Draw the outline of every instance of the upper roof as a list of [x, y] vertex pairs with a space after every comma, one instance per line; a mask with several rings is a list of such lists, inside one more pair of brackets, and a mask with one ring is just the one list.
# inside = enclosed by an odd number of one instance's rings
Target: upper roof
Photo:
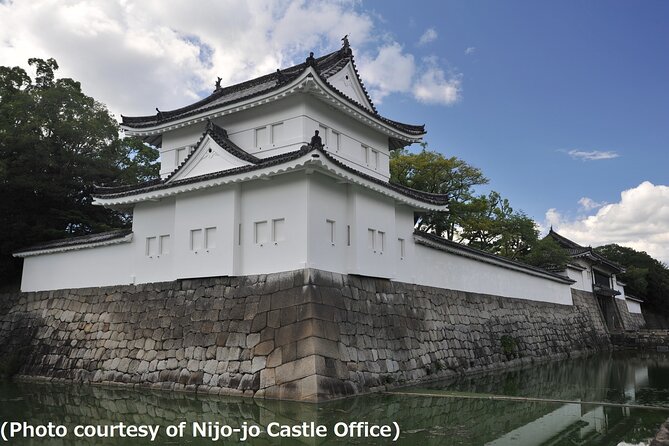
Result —
[[[391, 127], [402, 132], [412, 135], [423, 135], [425, 131], [424, 125], [415, 125], [402, 123], [388, 119], [380, 115], [374, 105], [358, 73], [352, 51], [346, 38], [341, 49], [317, 58], [313, 58], [313, 52], [303, 63], [234, 85], [221, 88], [219, 83], [211, 95], [190, 105], [169, 111], [158, 111], [155, 115], [134, 117], [122, 116], [122, 127], [128, 130], [139, 130], [159, 126], [192, 116], [208, 112], [258, 96], [275, 91], [297, 79], [306, 71], [312, 68], [316, 74], [334, 93], [357, 109], [381, 121]], [[366, 104], [361, 103], [343, 93], [331, 84], [328, 79], [345, 67], [348, 63], [352, 65], [354, 72], [363, 92]]]
[[624, 268], [620, 265], [607, 259], [603, 256], [594, 251], [592, 247], [585, 247], [570, 240], [554, 231], [551, 227], [547, 236], [552, 238], [554, 240], [563, 248], [564, 248], [568, 255], [573, 258], [587, 258], [597, 263], [603, 264], [616, 271], [617, 272], [623, 272]]

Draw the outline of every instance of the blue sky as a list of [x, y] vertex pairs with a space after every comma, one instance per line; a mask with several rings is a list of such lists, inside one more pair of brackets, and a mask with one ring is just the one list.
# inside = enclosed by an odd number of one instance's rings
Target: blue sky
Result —
[[73, 0], [65, 3], [48, 0], [17, 0], [0, 3], [0, 59], [3, 65], [26, 65], [28, 57], [55, 57], [61, 66], [60, 75], [79, 79], [85, 92], [108, 105], [114, 114], [153, 114], [155, 107], [166, 110], [188, 104], [209, 93], [217, 76], [227, 85], [303, 61], [310, 50], [319, 54], [339, 48], [342, 35], [349, 34], [359, 69], [382, 114], [400, 121], [426, 124], [428, 147], [480, 167], [491, 183], [479, 191], [497, 190], [546, 229], [550, 224], [578, 243], [596, 245], [613, 242], [646, 251], [669, 263], [669, 2], [663, 1], [431, 1], [427, 2], [331, 0], [318, 1], [284, 0], [279, 1], [203, 0], [196, 7], [179, 0]]
[[[482, 169], [490, 179], [490, 187], [507, 196], [515, 207], [522, 209], [540, 222], [549, 207], [574, 215], [580, 213], [579, 198], [588, 197], [595, 201], [612, 203], [619, 200], [621, 191], [635, 187], [646, 180], [656, 184], [668, 184], [669, 177], [669, 2], [549, 2], [515, 1], [504, 2], [438, 2], [429, 7], [413, 8], [409, 17], [401, 2], [383, 12], [388, 26], [406, 46], [415, 44], [427, 27], [433, 27], [439, 36], [432, 42], [415, 48], [416, 53], [446, 60], [450, 69], [462, 74], [462, 98], [452, 106], [426, 105], [398, 96], [384, 98], [382, 111], [393, 117], [427, 123], [429, 146], [448, 155], [455, 155]], [[572, 150], [614, 152], [618, 158], [595, 160], [574, 159], [567, 153]]]

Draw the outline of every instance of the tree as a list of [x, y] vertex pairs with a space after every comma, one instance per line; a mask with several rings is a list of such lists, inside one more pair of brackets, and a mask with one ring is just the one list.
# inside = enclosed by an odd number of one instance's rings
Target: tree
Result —
[[601, 255], [625, 267], [625, 272], [618, 276], [626, 285], [625, 292], [645, 299], [645, 307], [655, 312], [669, 316], [669, 268], [663, 263], [655, 259], [646, 253], [615, 244], [609, 244], [594, 249]]
[[538, 232], [534, 221], [521, 212], [514, 211], [507, 199], [501, 197], [499, 193], [492, 191], [488, 196], [483, 195], [475, 198], [467, 205], [467, 211], [461, 218], [461, 230], [459, 234], [461, 241], [466, 241], [469, 246], [484, 250], [512, 259], [519, 259], [528, 253], [532, 245], [536, 243], [538, 238]]
[[445, 235], [449, 240], [453, 240], [462, 217], [468, 210], [468, 206], [474, 197], [473, 192], [473, 186], [486, 184], [488, 181], [479, 169], [471, 166], [464, 161], [455, 157], [447, 158], [440, 153], [425, 150], [425, 145], [419, 154], [413, 154], [405, 150], [395, 152], [390, 159], [391, 182], [426, 192], [447, 195], [449, 212], [431, 212], [420, 216], [416, 222], [416, 227], [423, 230]]
[[120, 140], [118, 125], [105, 106], [82, 93], [80, 83], [68, 78], [56, 79], [55, 75], [58, 65], [55, 60], [30, 59], [29, 64], [34, 67], [36, 73], [33, 80], [21, 67], [0, 67], [0, 227], [4, 228], [0, 235], [0, 284], [17, 280], [21, 262], [11, 257], [11, 253], [20, 248], [53, 239], [107, 230], [128, 224], [127, 215], [97, 206], [92, 206], [91, 194], [95, 184], [135, 183], [157, 176], [156, 152], [135, 139]]
[[520, 260], [527, 264], [548, 270], [557, 271], [564, 271], [569, 260], [567, 253], [556, 241], [549, 237], [544, 238], [536, 241], [531, 247], [528, 253], [521, 258]]

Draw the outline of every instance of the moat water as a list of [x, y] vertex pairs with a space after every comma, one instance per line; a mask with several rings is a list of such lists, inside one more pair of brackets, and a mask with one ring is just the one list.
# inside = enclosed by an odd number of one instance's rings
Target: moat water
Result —
[[[398, 390], [403, 394], [375, 394], [315, 405], [287, 402], [208, 396], [183, 393], [159, 392], [80, 385], [22, 383], [8, 382], [0, 384], [0, 422], [26, 422], [35, 429], [34, 435], [41, 433], [36, 426], [59, 425], [68, 430], [63, 438], [10, 439], [9, 444], [50, 445], [177, 445], [249, 444], [362, 445], [394, 444], [390, 438], [358, 437], [352, 423], [368, 422], [363, 426], [386, 425], [395, 434], [393, 421], [401, 428], [396, 444], [417, 446], [425, 445], [647, 445], [663, 421], [669, 418], [669, 354], [616, 352], [538, 365]], [[99, 426], [119, 426], [119, 422], [128, 425], [159, 426], [157, 439], [120, 437], [121, 430], [114, 431], [114, 437], [79, 438], [73, 433], [78, 425], [80, 436]], [[328, 435], [322, 438], [291, 438], [269, 437], [268, 426], [276, 436], [282, 427], [305, 424], [324, 427]], [[224, 425], [236, 428], [255, 426], [257, 437], [241, 442], [239, 434], [213, 440], [214, 432], [229, 434]], [[194, 436], [194, 423], [213, 437]], [[504, 396], [528, 398], [528, 400], [504, 400]], [[185, 422], [182, 437], [177, 431], [179, 424]], [[171, 438], [165, 431], [174, 425]], [[335, 436], [336, 427], [342, 437]]]

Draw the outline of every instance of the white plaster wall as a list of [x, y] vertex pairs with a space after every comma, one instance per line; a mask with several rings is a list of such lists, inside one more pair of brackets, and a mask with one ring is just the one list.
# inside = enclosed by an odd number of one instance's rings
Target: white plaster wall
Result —
[[625, 299], [628, 310], [631, 313], [637, 314], [641, 314], [642, 312], [640, 303], [629, 299]]
[[566, 271], [567, 273], [567, 277], [577, 282], [572, 284], [572, 288], [579, 290], [588, 291], [592, 291], [592, 285], [590, 282], [586, 282], [586, 277], [587, 275], [585, 270], [574, 268], [568, 266]]
[[[244, 275], [277, 272], [304, 268], [307, 263], [307, 182], [305, 173], [298, 172], [275, 177], [267, 181], [259, 180], [242, 184], [240, 214], [241, 229], [240, 274]], [[255, 223], [267, 222], [266, 241], [261, 243], [255, 240]], [[273, 220], [284, 220], [281, 230], [281, 237], [277, 240], [273, 240], [272, 233]]]
[[133, 251], [132, 243], [125, 243], [121, 244], [104, 246], [29, 257], [24, 258], [23, 271], [21, 287], [22, 292], [36, 291], [127, 284], [131, 283]]
[[358, 81], [351, 63], [349, 62], [346, 66], [327, 80], [327, 82], [346, 95], [359, 103], [363, 105], [371, 111], [371, 108]]
[[[380, 132], [374, 130], [347, 116], [340, 111], [330, 107], [315, 97], [307, 96], [305, 104], [305, 113], [308, 118], [305, 127], [305, 135], [308, 143], [315, 130], [321, 130], [321, 136], [327, 150], [340, 160], [367, 174], [377, 178], [386, 180], [390, 177], [389, 166], [389, 158], [388, 137]], [[340, 133], [338, 150], [334, 143], [333, 131]], [[371, 152], [373, 148], [378, 154], [378, 169], [374, 165], [374, 158]], [[327, 129], [327, 137], [323, 137], [321, 125]], [[368, 147], [364, 151], [362, 146]]]
[[343, 272], [347, 271], [347, 253], [351, 248], [348, 244], [348, 228], [353, 224], [348, 215], [348, 208], [347, 203], [348, 197], [346, 185], [337, 183], [335, 179], [320, 174], [308, 175], [308, 216], [309, 220], [308, 239], [308, 266], [329, 271]]
[[180, 195], [176, 198], [174, 250], [176, 259], [175, 278], [204, 277], [226, 275], [233, 275], [236, 249], [235, 242], [237, 225], [238, 221], [235, 210], [239, 199], [239, 186], [227, 186], [229, 187]]
[[[174, 229], [175, 199], [171, 197], [154, 202], [143, 202], [136, 205], [133, 214], [133, 233], [132, 254], [128, 261], [133, 264], [132, 274], [135, 283], [145, 283], [174, 280], [174, 268], [178, 258], [175, 249], [175, 234]], [[163, 237], [163, 250], [157, 249], [150, 254], [147, 250], [148, 237], [155, 238], [154, 242], [160, 245], [160, 237]]]
[[[396, 239], [395, 222], [395, 205], [394, 200], [354, 186], [350, 186], [349, 199], [352, 245], [351, 255], [355, 256], [355, 261], [349, 264], [348, 273], [387, 278], [393, 278], [396, 274], [395, 270], [397, 265], [395, 252], [396, 248], [394, 243]], [[383, 233], [383, 243], [381, 243], [381, 233]]]
[[413, 258], [408, 259], [409, 268], [399, 273], [399, 279], [403, 281], [412, 276], [415, 277], [415, 283], [437, 287], [471, 292], [488, 294], [568, 305], [573, 305], [570, 284], [564, 284], [532, 275], [479, 261], [469, 258], [421, 245], [415, 244]]
[[613, 288], [621, 293], [615, 297], [618, 299], [622, 300], [626, 300], [625, 297], [625, 293], [624, 286], [617, 282], [616, 277], [617, 276], [613, 275], [612, 284], [613, 282]]

